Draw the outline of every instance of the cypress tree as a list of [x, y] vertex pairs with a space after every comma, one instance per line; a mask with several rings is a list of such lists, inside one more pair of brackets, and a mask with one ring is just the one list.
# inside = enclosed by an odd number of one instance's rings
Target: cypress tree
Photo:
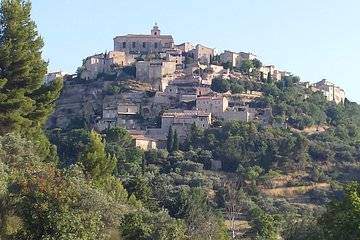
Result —
[[179, 149], [179, 141], [177, 131], [175, 128], [173, 139], [173, 145], [172, 149], [173, 153], [174, 151], [178, 151]]
[[173, 146], [173, 131], [171, 126], [170, 126], [167, 137], [167, 150], [168, 152], [172, 152]]
[[267, 83], [272, 83], [272, 76], [270, 72], [268, 72], [267, 77]]
[[62, 85], [62, 79], [57, 79], [54, 83], [45, 86], [43, 83], [44, 77], [47, 71], [47, 63], [43, 60], [41, 55], [44, 44], [42, 39], [38, 34], [35, 23], [31, 19], [31, 5], [29, 1], [19, 0], [2, 0], [0, 7], [0, 133], [1, 135], [11, 132], [16, 132], [27, 138], [35, 140], [36, 149], [44, 160], [52, 160], [56, 156], [54, 147], [51, 146], [42, 129], [48, 117], [53, 109], [55, 101], [59, 96]]

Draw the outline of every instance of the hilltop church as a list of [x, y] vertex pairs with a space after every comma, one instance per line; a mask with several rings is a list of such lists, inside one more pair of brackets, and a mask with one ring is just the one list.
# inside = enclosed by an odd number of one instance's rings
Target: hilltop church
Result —
[[162, 35], [160, 30], [156, 23], [151, 31], [151, 35], [137, 34], [128, 34], [124, 36], [118, 36], [114, 38], [114, 51], [120, 51], [128, 53], [145, 53], [143, 54], [151, 53], [155, 53], [164, 52], [168, 49], [172, 49], [174, 46], [174, 41], [172, 35]]

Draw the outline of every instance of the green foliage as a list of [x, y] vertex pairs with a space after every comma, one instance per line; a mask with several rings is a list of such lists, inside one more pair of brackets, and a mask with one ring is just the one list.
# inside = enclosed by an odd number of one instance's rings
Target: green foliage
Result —
[[105, 151], [105, 146], [102, 141], [102, 139], [100, 135], [94, 131], [91, 131], [90, 136], [90, 142], [85, 152], [81, 158], [81, 161], [84, 166], [86, 174], [92, 179], [96, 181], [100, 180], [100, 179], [111, 175], [114, 171], [116, 165], [117, 159], [113, 156], [109, 156]]
[[252, 224], [257, 234], [256, 236], [256, 240], [277, 240], [279, 237], [278, 229], [276, 221], [273, 216], [265, 212], [261, 209], [260, 208], [256, 208], [252, 210], [251, 214], [253, 218], [253, 220]]
[[324, 231], [325, 239], [331, 240], [340, 239], [360, 239], [360, 187], [359, 183], [353, 183], [345, 187], [345, 195], [343, 200], [339, 201], [334, 201], [328, 206], [326, 211], [320, 220], [320, 225], [323, 231]]
[[180, 240], [187, 239], [185, 233], [185, 226], [181, 221], [177, 220], [171, 219], [166, 212], [162, 211], [155, 213], [151, 213], [144, 210], [140, 210], [140, 211], [132, 213], [127, 214], [124, 219], [123, 223], [120, 227], [122, 234], [124, 240], [130, 240], [134, 239], [143, 240], [153, 239], [160, 240]]
[[222, 220], [216, 212], [212, 209], [207, 201], [206, 196], [201, 189], [193, 189], [189, 191], [183, 191], [181, 194], [181, 211], [177, 214], [183, 217], [187, 226], [187, 234], [190, 239], [194, 239], [199, 240], [204, 239], [217, 239], [221, 240], [229, 239], [228, 237]]
[[167, 150], [168, 152], [172, 152], [173, 146], [173, 131], [171, 126], [170, 126], [167, 137]]
[[[254, 62], [250, 60], [244, 60], [243, 62], [242, 60], [240, 67], [240, 71], [245, 74], [248, 74], [249, 75], [251, 71], [252, 68], [254, 68]], [[257, 62], [256, 63], [257, 65]]]
[[[110, 196], [104, 190], [92, 187], [85, 178], [80, 168], [75, 166], [71, 169], [64, 171], [58, 170], [54, 164], [47, 164], [40, 161], [40, 157], [36, 155], [32, 143], [16, 135], [10, 134], [0, 138], [0, 166], [5, 166], [8, 185], [4, 195], [0, 196], [0, 218], [2, 223], [0, 227], [0, 239], [99, 239], [106, 239], [110, 229], [116, 229], [125, 208], [126, 191], [117, 191], [122, 187], [112, 188], [112, 192], [119, 192]], [[121, 192], [123, 192], [124, 197], [119, 197]]]
[[179, 140], [177, 132], [177, 130], [174, 131], [173, 142], [172, 151], [178, 151], [179, 149]]
[[216, 78], [214, 79], [213, 80], [211, 86], [211, 90], [216, 91], [214, 92], [222, 93], [226, 92], [230, 90], [230, 86], [229, 82], [226, 79]]
[[34, 145], [40, 155], [42, 155], [43, 160], [52, 161], [56, 160], [53, 154], [55, 150], [49, 143], [42, 132], [42, 128], [47, 118], [51, 112], [62, 87], [62, 80], [58, 79], [49, 85], [43, 85], [43, 80], [46, 73], [47, 64], [41, 58], [41, 50], [44, 44], [37, 32], [35, 23], [30, 19], [31, 5], [28, 1], [14, 0], [6, 0], [1, 2], [0, 11], [0, 76], [0, 133], [3, 134], [16, 131], [20, 133], [24, 136], [38, 140], [38, 144]]

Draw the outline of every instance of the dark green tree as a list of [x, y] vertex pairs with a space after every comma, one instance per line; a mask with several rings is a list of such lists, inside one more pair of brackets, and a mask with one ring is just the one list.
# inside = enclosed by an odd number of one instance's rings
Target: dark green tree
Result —
[[47, 63], [43, 61], [41, 55], [44, 44], [36, 29], [36, 24], [31, 19], [31, 5], [29, 1], [19, 0], [3, 0], [0, 6], [0, 135], [11, 132], [18, 132], [23, 136], [38, 140], [36, 141], [36, 149], [41, 152], [44, 160], [50, 160], [51, 156], [56, 156], [55, 149], [51, 147], [48, 141], [42, 132], [42, 128], [53, 108], [55, 101], [58, 97], [62, 86], [62, 80], [59, 79], [49, 85], [44, 85], [43, 80], [47, 70]]
[[343, 200], [339, 201], [333, 201], [327, 208], [327, 210], [320, 220], [320, 225], [324, 232], [325, 239], [329, 240], [342, 239], [360, 239], [360, 183], [354, 183], [345, 187], [345, 196]]
[[113, 173], [117, 162], [116, 158], [108, 155], [105, 151], [105, 146], [100, 135], [93, 130], [90, 135], [90, 142], [85, 153], [83, 155], [81, 159], [85, 169], [86, 174], [92, 179], [96, 181], [109, 176]]
[[254, 65], [252, 61], [250, 60], [246, 60], [242, 61], [242, 62], [240, 66], [240, 71], [243, 73], [248, 75], [249, 76], [250, 76], [250, 72], [253, 67], [254, 69]]
[[229, 84], [228, 80], [219, 78], [214, 78], [212, 82], [211, 87], [212, 90], [219, 93], [223, 93], [229, 91], [230, 89], [230, 82]]
[[167, 148], [168, 152], [172, 152], [173, 146], [173, 131], [171, 126], [170, 126], [167, 137]]
[[172, 151], [178, 151], [179, 149], [179, 140], [177, 132], [177, 130], [174, 131], [173, 142]]

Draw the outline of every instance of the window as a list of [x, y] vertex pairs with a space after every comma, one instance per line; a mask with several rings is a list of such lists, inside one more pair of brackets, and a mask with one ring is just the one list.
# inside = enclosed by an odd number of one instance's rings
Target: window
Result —
[[126, 42], [124, 42], [122, 44], [124, 49], [125, 47], [126, 49]]
[[135, 48], [136, 47], [136, 43], [134, 42], [132, 42], [132, 48]]
[[146, 42], [143, 42], [143, 48], [146, 48]]
[[159, 48], [158, 47], [158, 43], [155, 43], [154, 46], [155, 49]]

